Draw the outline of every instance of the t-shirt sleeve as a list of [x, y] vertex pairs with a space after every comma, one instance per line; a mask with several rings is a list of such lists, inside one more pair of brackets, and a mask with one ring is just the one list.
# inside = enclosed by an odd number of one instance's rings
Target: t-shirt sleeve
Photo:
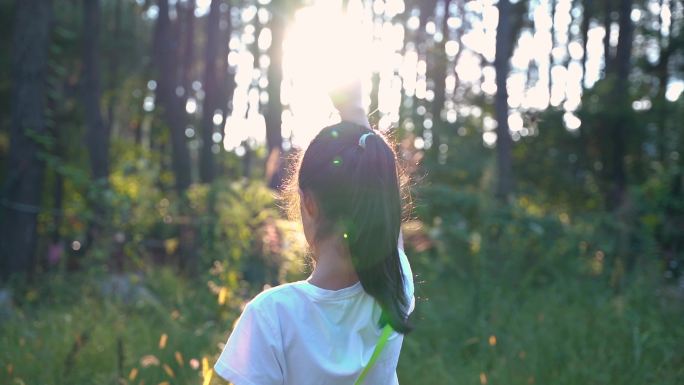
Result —
[[281, 340], [278, 328], [274, 327], [264, 313], [248, 304], [239, 319], [214, 367], [215, 372], [222, 377], [236, 385], [280, 385], [284, 383], [283, 370], [281, 364], [283, 362]]
[[409, 301], [409, 308], [407, 312], [407, 315], [411, 314], [415, 308], [415, 304], [414, 283], [412, 270], [407, 257], [402, 247], [399, 247], [399, 253], [400, 261], [402, 270], [407, 297]]

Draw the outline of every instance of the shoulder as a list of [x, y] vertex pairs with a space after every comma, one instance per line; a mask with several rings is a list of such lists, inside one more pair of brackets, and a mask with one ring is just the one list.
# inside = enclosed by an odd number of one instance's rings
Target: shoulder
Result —
[[259, 313], [263, 316], [277, 314], [278, 312], [293, 306], [295, 302], [293, 296], [297, 282], [293, 283], [289, 283], [270, 288], [261, 292], [250, 301], [246, 305], [245, 311], [250, 311]]

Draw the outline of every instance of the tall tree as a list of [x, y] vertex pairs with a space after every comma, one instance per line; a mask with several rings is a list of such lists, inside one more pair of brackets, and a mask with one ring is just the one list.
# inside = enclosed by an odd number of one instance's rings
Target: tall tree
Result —
[[195, 18], [196, 0], [188, 0], [182, 5], [177, 5], [177, 12], [182, 20], [180, 28], [182, 43], [181, 65], [180, 83], [184, 90], [184, 94], [186, 101], [192, 87], [193, 75], [193, 66], [195, 58]]
[[233, 27], [231, 17], [232, 8], [229, 2], [224, 2], [223, 19], [219, 23], [220, 31], [218, 41], [218, 83], [221, 85], [219, 94], [220, 100], [219, 104], [222, 109], [222, 121], [225, 123], [226, 118], [232, 110], [232, 99], [236, 85], [235, 80], [235, 71], [229, 68], [227, 58], [229, 51], [229, 44]]
[[108, 128], [104, 123], [100, 107], [101, 98], [99, 49], [100, 21], [100, 0], [83, 0], [83, 76], [82, 93], [85, 113], [86, 137], [92, 175], [95, 180], [99, 181], [106, 180], [109, 174], [109, 135]]
[[[431, 0], [419, 1], [413, 0], [411, 8], [416, 7], [420, 16], [418, 18], [419, 22], [415, 31], [409, 33], [408, 37], [414, 44], [419, 60], [423, 59], [428, 63], [427, 47], [428, 49], [428, 42], [433, 40], [427, 38], [427, 33], [426, 28], [428, 23], [434, 16], [437, 4], [437, 0]], [[412, 104], [412, 121], [419, 122], [417, 126], [416, 135], [423, 136], [424, 130], [423, 121], [423, 117], [418, 114], [418, 107], [426, 108], [426, 100], [420, 98], [414, 93]]]
[[[270, 25], [272, 40], [271, 44], [268, 50], [268, 54], [270, 61], [267, 74], [268, 78], [268, 93], [269, 95], [265, 118], [266, 122], [266, 138], [269, 154], [269, 158], [276, 155], [280, 160], [282, 151], [282, 132], [281, 132], [283, 108], [281, 102], [281, 85], [283, 77], [282, 66], [282, 50], [284, 34], [285, 21], [282, 12], [275, 11], [272, 15]], [[268, 182], [270, 187], [275, 188], [279, 188], [282, 182], [283, 177], [281, 161], [276, 161], [277, 165]]]
[[11, 66], [12, 85], [11, 94], [11, 106], [10, 151], [7, 168], [9, 171], [0, 194], [2, 201], [2, 231], [0, 231], [0, 252], [1, 274], [5, 277], [13, 273], [29, 273], [32, 266], [36, 240], [36, 229], [38, 208], [40, 204], [44, 175], [44, 162], [41, 158], [42, 144], [47, 134], [44, 114], [46, 105], [46, 79], [48, 63], [48, 50], [50, 39], [50, 25], [52, 17], [52, 2], [48, 0], [23, 0], [15, 2], [15, 9]]
[[187, 119], [184, 102], [186, 100], [177, 94], [177, 90], [180, 85], [178, 75], [178, 47], [179, 43], [174, 36], [169, 15], [169, 0], [158, 0], [159, 12], [155, 29], [155, 56], [158, 73], [158, 82], [157, 95], [163, 110], [163, 119], [170, 131], [172, 154], [172, 168], [174, 173], [176, 188], [180, 194], [184, 193], [191, 183], [191, 168], [189, 150], [186, 143], [185, 130]]
[[[158, 78], [157, 94], [163, 111], [162, 117], [170, 132], [172, 152], [172, 167], [175, 178], [175, 186], [180, 198], [179, 210], [182, 215], [191, 220], [179, 223], [179, 269], [190, 275], [194, 275], [197, 271], [195, 243], [195, 230], [192, 224], [192, 216], [185, 193], [191, 183], [191, 165], [189, 149], [186, 141], [185, 130], [188, 120], [185, 106], [189, 90], [185, 88], [188, 82], [187, 72], [191, 69], [187, 61], [181, 62], [181, 39], [179, 31], [187, 31], [195, 22], [190, 22], [184, 17], [178, 17], [177, 23], [185, 22], [184, 27], [178, 24], [172, 25], [169, 14], [169, 0], [159, 0], [159, 13], [155, 29], [155, 55]], [[190, 49], [187, 45], [182, 52], [189, 53]]]
[[110, 50], [110, 54], [108, 60], [108, 66], [109, 78], [108, 87], [111, 94], [107, 106], [107, 114], [106, 123], [110, 138], [112, 134], [112, 127], [114, 123], [114, 109], [118, 100], [117, 90], [119, 78], [119, 59], [122, 53], [120, 47], [121, 43], [122, 21], [122, 0], [115, 0], [114, 11], [114, 18], [112, 32], [113, 48]]
[[512, 47], [513, 43], [511, 23], [511, 5], [509, 0], [498, 0], [499, 19], [497, 27], [496, 40], [495, 67], [497, 91], [495, 98], [495, 111], [497, 123], [496, 131], [497, 135], [496, 149], [497, 153], [497, 167], [498, 173], [496, 191], [497, 197], [502, 200], [507, 200], [513, 189], [512, 160], [512, 143], [508, 123], [508, 94], [506, 84], [510, 68], [509, 58], [512, 53]]
[[581, 35], [583, 48], [582, 63], [582, 87], [585, 87], [585, 82], [587, 70], [587, 65], [588, 53], [587, 49], [588, 45], [588, 35], [592, 11], [592, 0], [581, 0], [582, 8]]
[[281, 132], [282, 116], [281, 91], [281, 85], [283, 77], [282, 68], [282, 48], [284, 33], [284, 24], [283, 15], [279, 12], [274, 12], [272, 16], [270, 26], [272, 41], [268, 51], [268, 55], [270, 59], [270, 64], [268, 68], [268, 90], [269, 96], [266, 114], [267, 144], [269, 152], [275, 149], [280, 150], [282, 146], [282, 136]]
[[[551, 46], [549, 52], [549, 71], [548, 75], [549, 79], [548, 83], [549, 91], [549, 95], [551, 95], [553, 83], [552, 78], [552, 72], [554, 64], [553, 50], [555, 46], [556, 38], [555, 40], [556, 31], [555, 26], [556, 6], [557, 8], [556, 0], [550, 0], [550, 7], [551, 27], [550, 32]], [[499, 36], [497, 33], [497, 42]]]
[[619, 0], [619, 33], [614, 65], [615, 72], [613, 77], [615, 82], [613, 96], [617, 106], [621, 111], [613, 121], [611, 127], [611, 139], [613, 143], [612, 158], [612, 186], [609, 195], [609, 205], [615, 208], [619, 207], [623, 200], [626, 188], [625, 153], [626, 137], [628, 131], [626, 127], [628, 123], [625, 112], [629, 111], [630, 107], [629, 102], [628, 78], [631, 66], [633, 31], [633, 23], [631, 18], [632, 0]]
[[[207, 183], [212, 182], [215, 176], [215, 166], [214, 157], [211, 149], [214, 130], [213, 116], [215, 111], [220, 107], [220, 98], [217, 67], [218, 48], [220, 30], [219, 26], [221, 13], [220, 11], [221, 1], [217, 0], [212, 0], [207, 21], [207, 36], [204, 63], [204, 69], [203, 88], [205, 93], [205, 97], [203, 103], [203, 111], [200, 124], [202, 141], [202, 146], [200, 156], [200, 178], [202, 182]], [[226, 60], [225, 56], [220, 60]]]
[[99, 0], [83, 0], [83, 42], [82, 59], [83, 71], [82, 94], [84, 109], [84, 122], [86, 126], [86, 144], [90, 160], [91, 175], [95, 181], [95, 189], [91, 205], [94, 216], [89, 220], [86, 241], [84, 247], [90, 247], [99, 236], [102, 228], [101, 224], [102, 218], [106, 218], [106, 205], [103, 201], [103, 192], [108, 184], [109, 166], [109, 144], [110, 140], [109, 125], [105, 125], [101, 111], [100, 58], [100, 24], [101, 9]]
[[443, 37], [441, 41], [435, 45], [434, 51], [430, 58], [434, 62], [430, 65], [432, 74], [431, 75], [434, 85], [434, 97], [431, 108], [432, 119], [434, 123], [432, 132], [433, 140], [433, 153], [438, 155], [441, 141], [441, 130], [443, 123], [441, 115], [446, 98], [446, 81], [447, 69], [449, 62], [445, 49], [449, 36], [448, 19], [451, 0], [445, 0], [442, 4], [443, 8], [443, 16], [441, 26]]
[[426, 26], [429, 20], [433, 17], [437, 3], [437, 0], [423, 0], [421, 1], [416, 1], [419, 11], [419, 20], [418, 31], [424, 36]]
[[613, 7], [612, 0], [604, 0], [604, 21], [603, 19], [604, 29], [605, 33], [603, 38], [604, 54], [604, 73], [607, 74], [611, 71], [612, 63], [613, 56], [611, 50], [610, 37], [612, 29], [612, 17]]
[[[667, 139], [666, 130], [668, 111], [668, 104], [665, 96], [670, 76], [669, 69], [670, 58], [674, 54], [677, 47], [676, 41], [680, 39], [679, 35], [672, 36], [674, 30], [671, 26], [666, 34], [662, 26], [665, 24], [665, 14], [661, 9], [660, 22], [659, 57], [654, 69], [656, 78], [658, 79], [658, 91], [655, 98], [654, 105], [658, 112], [657, 124], [658, 130], [656, 141], [659, 160], [663, 163], [665, 162], [667, 149]], [[667, 5], [668, 9], [672, 10], [673, 0], [661, 0], [661, 7]]]
[[[58, 75], [55, 70], [54, 58], [51, 58], [48, 73], [48, 88], [46, 106], [47, 126], [51, 135], [54, 139], [54, 145], [50, 154], [58, 159], [65, 159], [67, 146], [64, 139], [69, 136], [58, 125], [54, 123], [59, 117], [59, 103], [66, 93], [58, 92], [58, 89], [67, 87], [67, 81], [62, 85]], [[48, 247], [48, 257], [42, 261], [44, 271], [49, 271], [53, 265], [57, 264], [61, 259], [64, 247], [60, 231], [63, 220], [63, 215], [57, 214], [62, 212], [63, 208], [64, 194], [64, 176], [56, 168], [52, 167], [52, 208], [53, 212], [51, 225], [52, 227], [50, 243]], [[57, 40], [61, 37], [58, 31], [52, 39]]]

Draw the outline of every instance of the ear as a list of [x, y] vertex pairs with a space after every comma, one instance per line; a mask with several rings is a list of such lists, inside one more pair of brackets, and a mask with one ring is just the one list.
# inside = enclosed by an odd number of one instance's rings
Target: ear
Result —
[[300, 190], [299, 189], [300, 199], [300, 204], [303, 211], [305, 211], [308, 216], [314, 219], [318, 218], [319, 213], [319, 209], [318, 204], [314, 197], [312, 193]]

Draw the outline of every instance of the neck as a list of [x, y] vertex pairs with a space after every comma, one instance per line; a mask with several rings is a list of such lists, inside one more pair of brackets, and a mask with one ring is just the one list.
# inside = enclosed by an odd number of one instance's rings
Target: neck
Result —
[[312, 284], [321, 288], [331, 290], [339, 290], [353, 285], [359, 280], [352, 263], [350, 254], [347, 247], [340, 240], [332, 239], [327, 239], [320, 242], [316, 247], [314, 251], [315, 267], [308, 281]]

